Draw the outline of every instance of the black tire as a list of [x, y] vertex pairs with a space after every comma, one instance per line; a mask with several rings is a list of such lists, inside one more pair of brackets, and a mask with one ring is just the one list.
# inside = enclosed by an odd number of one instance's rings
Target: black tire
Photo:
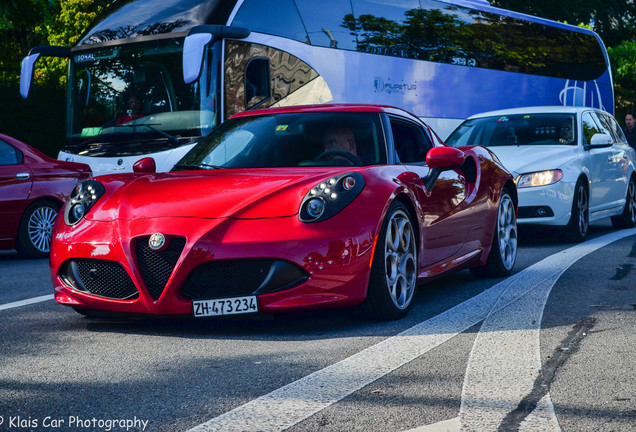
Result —
[[585, 241], [589, 227], [589, 195], [583, 179], [579, 179], [576, 184], [573, 199], [571, 217], [564, 231], [567, 240], [573, 242], [579, 243]]
[[626, 195], [626, 201], [624, 209], [621, 215], [611, 217], [611, 222], [614, 228], [633, 228], [636, 224], [636, 181], [634, 177], [632, 177], [629, 182]]
[[512, 273], [516, 261], [518, 242], [518, 235], [515, 204], [510, 194], [504, 190], [501, 194], [499, 202], [495, 230], [493, 234], [492, 246], [485, 266], [473, 268], [469, 269], [473, 275], [480, 278], [493, 277], [505, 277]]
[[389, 208], [376, 244], [367, 295], [366, 304], [367, 310], [374, 319], [393, 320], [406, 316], [412, 306], [417, 280], [417, 256], [418, 248], [411, 218], [407, 209], [401, 202], [394, 201]]
[[39, 200], [28, 206], [20, 222], [16, 244], [16, 249], [20, 255], [31, 258], [45, 258], [49, 255], [51, 240], [51, 233], [53, 224], [61, 206], [60, 203], [50, 200]]

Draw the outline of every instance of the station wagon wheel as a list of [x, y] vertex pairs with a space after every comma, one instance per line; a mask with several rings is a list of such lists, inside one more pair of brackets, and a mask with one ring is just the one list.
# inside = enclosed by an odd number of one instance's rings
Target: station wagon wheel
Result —
[[20, 223], [16, 244], [16, 248], [21, 255], [33, 258], [42, 258], [48, 256], [50, 249], [52, 228], [60, 208], [60, 204], [49, 200], [41, 200], [33, 203], [28, 207], [24, 214]]
[[518, 242], [516, 212], [516, 207], [508, 191], [504, 190], [501, 195], [498, 208], [496, 224], [491, 248], [486, 265], [482, 267], [470, 268], [472, 274], [478, 277], [501, 277], [510, 275], [515, 265], [517, 252]]
[[565, 232], [568, 240], [575, 242], [581, 242], [585, 240], [589, 226], [589, 204], [588, 191], [584, 183], [583, 179], [579, 179], [576, 184], [575, 188], [570, 221], [566, 227]]
[[612, 225], [616, 228], [633, 228], [636, 224], [636, 180], [633, 176], [628, 185], [626, 196], [626, 200], [624, 209], [621, 215], [611, 217]]
[[411, 308], [415, 290], [417, 277], [417, 246], [414, 229], [408, 212], [405, 206], [399, 202], [393, 202], [390, 207], [384, 222], [376, 245], [367, 295], [367, 307], [372, 316], [382, 319], [397, 319], [406, 315]]

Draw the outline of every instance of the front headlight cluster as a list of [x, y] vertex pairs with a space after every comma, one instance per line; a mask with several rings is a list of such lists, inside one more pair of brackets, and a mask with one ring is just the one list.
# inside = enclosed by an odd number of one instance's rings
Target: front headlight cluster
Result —
[[305, 196], [301, 204], [299, 215], [299, 219], [303, 222], [317, 222], [325, 220], [335, 215], [343, 209], [357, 197], [364, 187], [365, 183], [363, 176], [357, 172], [353, 172], [329, 178], [312, 188]]
[[528, 173], [520, 175], [517, 180], [517, 187], [519, 188], [540, 186], [544, 186], [552, 184], [557, 182], [561, 179], [563, 175], [561, 170], [557, 169], [555, 170], [549, 170], [538, 172]]
[[105, 192], [104, 186], [96, 180], [88, 180], [77, 185], [72, 192], [65, 208], [64, 218], [66, 225], [75, 225], [87, 214], [90, 209]]

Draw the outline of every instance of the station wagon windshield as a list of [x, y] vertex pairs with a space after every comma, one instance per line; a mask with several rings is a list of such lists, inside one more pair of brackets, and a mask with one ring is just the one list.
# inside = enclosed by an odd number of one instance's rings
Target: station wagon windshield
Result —
[[461, 124], [449, 137], [446, 142], [449, 146], [458, 147], [472, 145], [479, 145], [487, 147], [502, 146], [543, 145], [576, 145], [576, 137], [575, 118], [573, 114], [516, 114], [472, 119]]

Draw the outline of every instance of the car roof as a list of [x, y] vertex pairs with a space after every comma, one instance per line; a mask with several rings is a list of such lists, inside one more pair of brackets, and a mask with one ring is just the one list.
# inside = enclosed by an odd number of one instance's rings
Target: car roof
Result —
[[398, 115], [410, 119], [419, 123], [423, 124], [421, 119], [405, 110], [393, 106], [368, 104], [318, 104], [316, 105], [303, 105], [271, 108], [259, 109], [241, 112], [230, 117], [235, 118], [265, 115], [296, 113], [341, 112], [367, 112], [384, 113], [392, 115]]
[[470, 116], [469, 119], [506, 115], [527, 114], [575, 114], [584, 111], [594, 110], [597, 111], [603, 111], [596, 108], [588, 107], [555, 106], [531, 106], [529, 107], [523, 107], [484, 112]]

